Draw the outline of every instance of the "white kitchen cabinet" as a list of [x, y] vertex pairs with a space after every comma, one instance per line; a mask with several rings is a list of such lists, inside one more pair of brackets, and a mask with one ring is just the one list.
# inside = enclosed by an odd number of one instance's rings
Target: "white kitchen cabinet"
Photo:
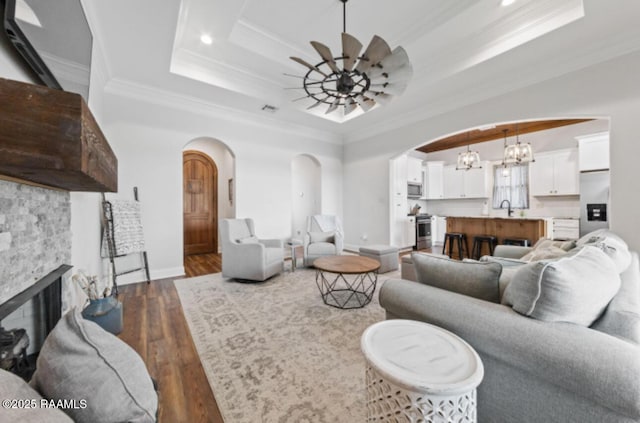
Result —
[[489, 192], [488, 183], [490, 179], [491, 165], [487, 162], [483, 162], [481, 168], [474, 168], [467, 170], [457, 170], [455, 165], [450, 165], [444, 166], [443, 177], [444, 198], [448, 199], [483, 198], [489, 198]]
[[406, 160], [406, 182], [418, 183], [423, 184], [422, 171], [422, 160], [407, 155]]
[[391, 161], [391, 172], [393, 180], [392, 185], [392, 192], [393, 196], [403, 197], [406, 201], [407, 195], [407, 156], [403, 155]]
[[443, 183], [444, 199], [455, 199], [464, 198], [464, 175], [465, 171], [457, 170], [455, 165], [448, 165], [444, 166], [443, 175]]
[[443, 174], [444, 168], [444, 162], [436, 161], [426, 162], [426, 173], [425, 171], [426, 181], [424, 185], [425, 191], [425, 196], [427, 200], [444, 199], [444, 178]]
[[491, 165], [487, 162], [482, 162], [482, 168], [473, 168], [466, 171], [461, 171], [464, 175], [464, 198], [489, 198], [489, 192], [488, 183], [490, 179]]
[[577, 240], [579, 237], [579, 219], [555, 218], [549, 218], [547, 221], [547, 230], [546, 237], [552, 240]]
[[604, 131], [603, 133], [599, 133], [576, 137], [578, 141], [579, 145], [578, 149], [579, 153], [579, 171], [609, 170], [610, 166], [609, 133]]
[[391, 179], [390, 184], [391, 192], [390, 199], [391, 203], [390, 212], [390, 236], [392, 244], [400, 249], [408, 246], [407, 236], [408, 236], [407, 228], [409, 224], [407, 190], [407, 156], [404, 155], [390, 161], [390, 171]]
[[578, 162], [578, 149], [567, 149], [543, 153], [536, 154], [535, 158], [535, 162], [530, 163], [530, 188], [532, 196], [546, 196], [579, 195]]

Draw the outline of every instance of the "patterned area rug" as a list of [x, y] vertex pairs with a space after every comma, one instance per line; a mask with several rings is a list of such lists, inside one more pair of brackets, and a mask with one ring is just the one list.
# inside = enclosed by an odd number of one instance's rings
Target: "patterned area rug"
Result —
[[299, 269], [292, 273], [288, 272], [258, 284], [240, 283], [222, 278], [221, 273], [174, 281], [176, 286], [193, 339], [224, 420], [228, 423], [253, 422], [288, 422], [305, 423], [361, 422], [366, 420], [365, 394], [365, 362], [360, 349], [360, 336], [368, 326], [384, 319], [384, 311], [378, 304], [378, 291], [385, 279], [399, 276], [399, 271], [380, 275], [373, 301], [363, 309], [341, 310], [328, 306], [323, 303], [315, 283], [315, 270]]

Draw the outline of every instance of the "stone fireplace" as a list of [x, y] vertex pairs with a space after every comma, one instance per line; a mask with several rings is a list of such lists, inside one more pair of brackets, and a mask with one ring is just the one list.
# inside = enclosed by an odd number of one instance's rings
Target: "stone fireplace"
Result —
[[[69, 192], [32, 186], [20, 183], [0, 180], [0, 305], [26, 289], [61, 265], [71, 263], [71, 217]], [[28, 352], [32, 353], [38, 350], [43, 340], [44, 330], [40, 316], [42, 308], [37, 300], [27, 302], [11, 314], [2, 320], [1, 325], [7, 329], [18, 328], [25, 328], [31, 341]]]

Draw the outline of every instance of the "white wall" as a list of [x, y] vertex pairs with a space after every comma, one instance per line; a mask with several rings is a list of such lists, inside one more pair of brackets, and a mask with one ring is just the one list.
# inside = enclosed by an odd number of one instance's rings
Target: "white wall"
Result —
[[[636, 83], [640, 69], [640, 54], [636, 53], [501, 96], [469, 106], [357, 142], [350, 143], [345, 149], [345, 198], [358, 198], [362, 190], [370, 194], [367, 204], [345, 200], [345, 228], [356, 227], [362, 232], [367, 231], [377, 236], [369, 241], [389, 243], [388, 207], [383, 207], [384, 219], [363, 213], [381, 198], [388, 204], [388, 183], [381, 185], [381, 180], [388, 180], [388, 161], [392, 156], [448, 134], [487, 123], [517, 121], [521, 120], [569, 117], [609, 117], [611, 121], [611, 228], [625, 238], [633, 249], [640, 250], [640, 234], [635, 221], [640, 213], [640, 199], [634, 186], [629, 180], [630, 174], [637, 173], [637, 159], [640, 155], [640, 144], [637, 140], [640, 129], [640, 84]], [[346, 243], [358, 243], [358, 232], [346, 231]]]
[[291, 237], [302, 240], [306, 231], [306, 225], [307, 217], [313, 215], [321, 213], [322, 208], [321, 181], [321, 166], [315, 159], [307, 155], [301, 155], [293, 158], [291, 165], [291, 169], [292, 175], [291, 179], [292, 210]]
[[[105, 108], [108, 122], [103, 129], [119, 160], [119, 196], [129, 197], [133, 186], [139, 187], [142, 204], [142, 216], [152, 279], [183, 274], [182, 179], [182, 151], [190, 140], [205, 137], [215, 138], [229, 147], [235, 155], [236, 216], [254, 218], [257, 236], [264, 238], [288, 238], [291, 233], [292, 203], [291, 192], [292, 177], [291, 161], [301, 153], [315, 156], [321, 165], [322, 212], [342, 215], [342, 147], [301, 133], [249, 121], [238, 122], [239, 118], [209, 110], [205, 112], [187, 108], [173, 109], [168, 105], [150, 104], [144, 100], [106, 91]], [[140, 280], [140, 276], [133, 276], [122, 281]]]

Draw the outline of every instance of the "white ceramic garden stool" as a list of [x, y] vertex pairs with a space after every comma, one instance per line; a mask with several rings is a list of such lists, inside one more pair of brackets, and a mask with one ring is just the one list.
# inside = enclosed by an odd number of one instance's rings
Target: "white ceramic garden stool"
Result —
[[371, 325], [362, 335], [361, 346], [367, 362], [366, 378], [367, 388], [367, 422], [424, 422], [428, 423], [453, 422], [476, 422], [476, 389], [484, 377], [483, 364], [474, 349], [458, 336], [441, 328], [426, 323], [408, 320], [388, 320]]

